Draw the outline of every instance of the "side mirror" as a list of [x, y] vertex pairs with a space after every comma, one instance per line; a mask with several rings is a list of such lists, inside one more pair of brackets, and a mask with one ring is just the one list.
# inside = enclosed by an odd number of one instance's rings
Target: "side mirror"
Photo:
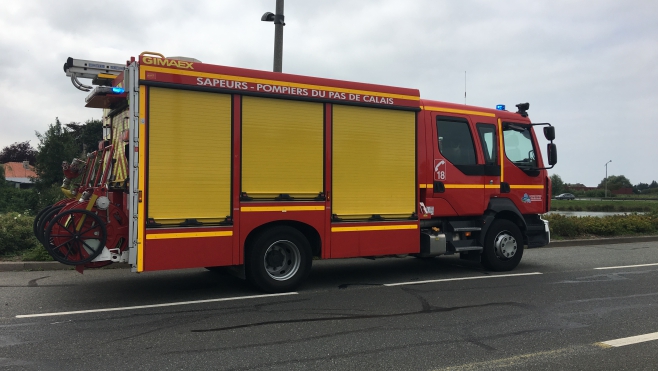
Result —
[[[555, 144], [550, 142], [547, 146], [548, 161], [551, 166], [555, 165], [557, 162], [557, 149]], [[553, 133], [554, 135], [554, 130]]]
[[552, 126], [547, 126], [543, 128], [544, 135], [547, 140], [551, 141], [555, 139], [555, 128]]

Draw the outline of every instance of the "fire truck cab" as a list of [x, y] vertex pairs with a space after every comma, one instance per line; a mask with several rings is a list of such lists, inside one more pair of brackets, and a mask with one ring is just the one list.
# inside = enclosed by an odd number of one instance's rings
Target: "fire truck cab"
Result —
[[[129, 262], [134, 272], [203, 267], [230, 267], [265, 292], [293, 291], [309, 274], [313, 259], [391, 256], [405, 254], [420, 257], [458, 254], [463, 258], [481, 261], [486, 268], [499, 272], [514, 269], [521, 259], [524, 247], [544, 246], [551, 241], [547, 223], [539, 216], [550, 208], [550, 183], [534, 130], [541, 125], [548, 141], [547, 162], [551, 167], [558, 161], [552, 125], [532, 123], [527, 114], [529, 103], [520, 104], [514, 112], [421, 99], [418, 90], [213, 65], [186, 58], [169, 58], [148, 51], [122, 65], [70, 59], [63, 67], [78, 89], [89, 91], [85, 106], [103, 109], [104, 135], [97, 152], [65, 164], [67, 198], [38, 215], [35, 232], [53, 258], [81, 270], [118, 262]], [[91, 78], [93, 87], [80, 83], [77, 78]]]

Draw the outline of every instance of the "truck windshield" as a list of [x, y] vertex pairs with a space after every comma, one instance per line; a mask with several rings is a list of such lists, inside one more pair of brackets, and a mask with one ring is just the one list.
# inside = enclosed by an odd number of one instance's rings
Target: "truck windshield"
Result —
[[536, 168], [537, 166], [536, 156], [532, 138], [531, 126], [519, 124], [506, 123], [504, 126], [504, 147], [507, 158], [516, 165], [521, 168]]

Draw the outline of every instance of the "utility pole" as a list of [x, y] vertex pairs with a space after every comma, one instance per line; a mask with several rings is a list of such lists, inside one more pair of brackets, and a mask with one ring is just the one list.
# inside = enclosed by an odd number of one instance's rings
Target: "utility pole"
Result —
[[267, 11], [261, 18], [262, 21], [273, 22], [275, 26], [274, 54], [273, 71], [276, 72], [282, 72], [282, 64], [283, 42], [283, 26], [285, 26], [284, 18], [284, 0], [276, 0], [276, 7], [275, 14]]
[[607, 183], [608, 179], [607, 167], [608, 163], [612, 162], [612, 159], [605, 164], [606, 171], [605, 180], [605, 186], [604, 197], [607, 198]]

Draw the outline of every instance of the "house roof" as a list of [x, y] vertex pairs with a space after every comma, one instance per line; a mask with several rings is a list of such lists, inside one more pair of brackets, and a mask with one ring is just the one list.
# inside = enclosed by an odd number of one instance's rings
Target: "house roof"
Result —
[[11, 180], [11, 178], [36, 178], [37, 176], [34, 170], [34, 166], [28, 165], [28, 169], [25, 169], [22, 162], [10, 162], [3, 164], [5, 179], [7, 180]]

